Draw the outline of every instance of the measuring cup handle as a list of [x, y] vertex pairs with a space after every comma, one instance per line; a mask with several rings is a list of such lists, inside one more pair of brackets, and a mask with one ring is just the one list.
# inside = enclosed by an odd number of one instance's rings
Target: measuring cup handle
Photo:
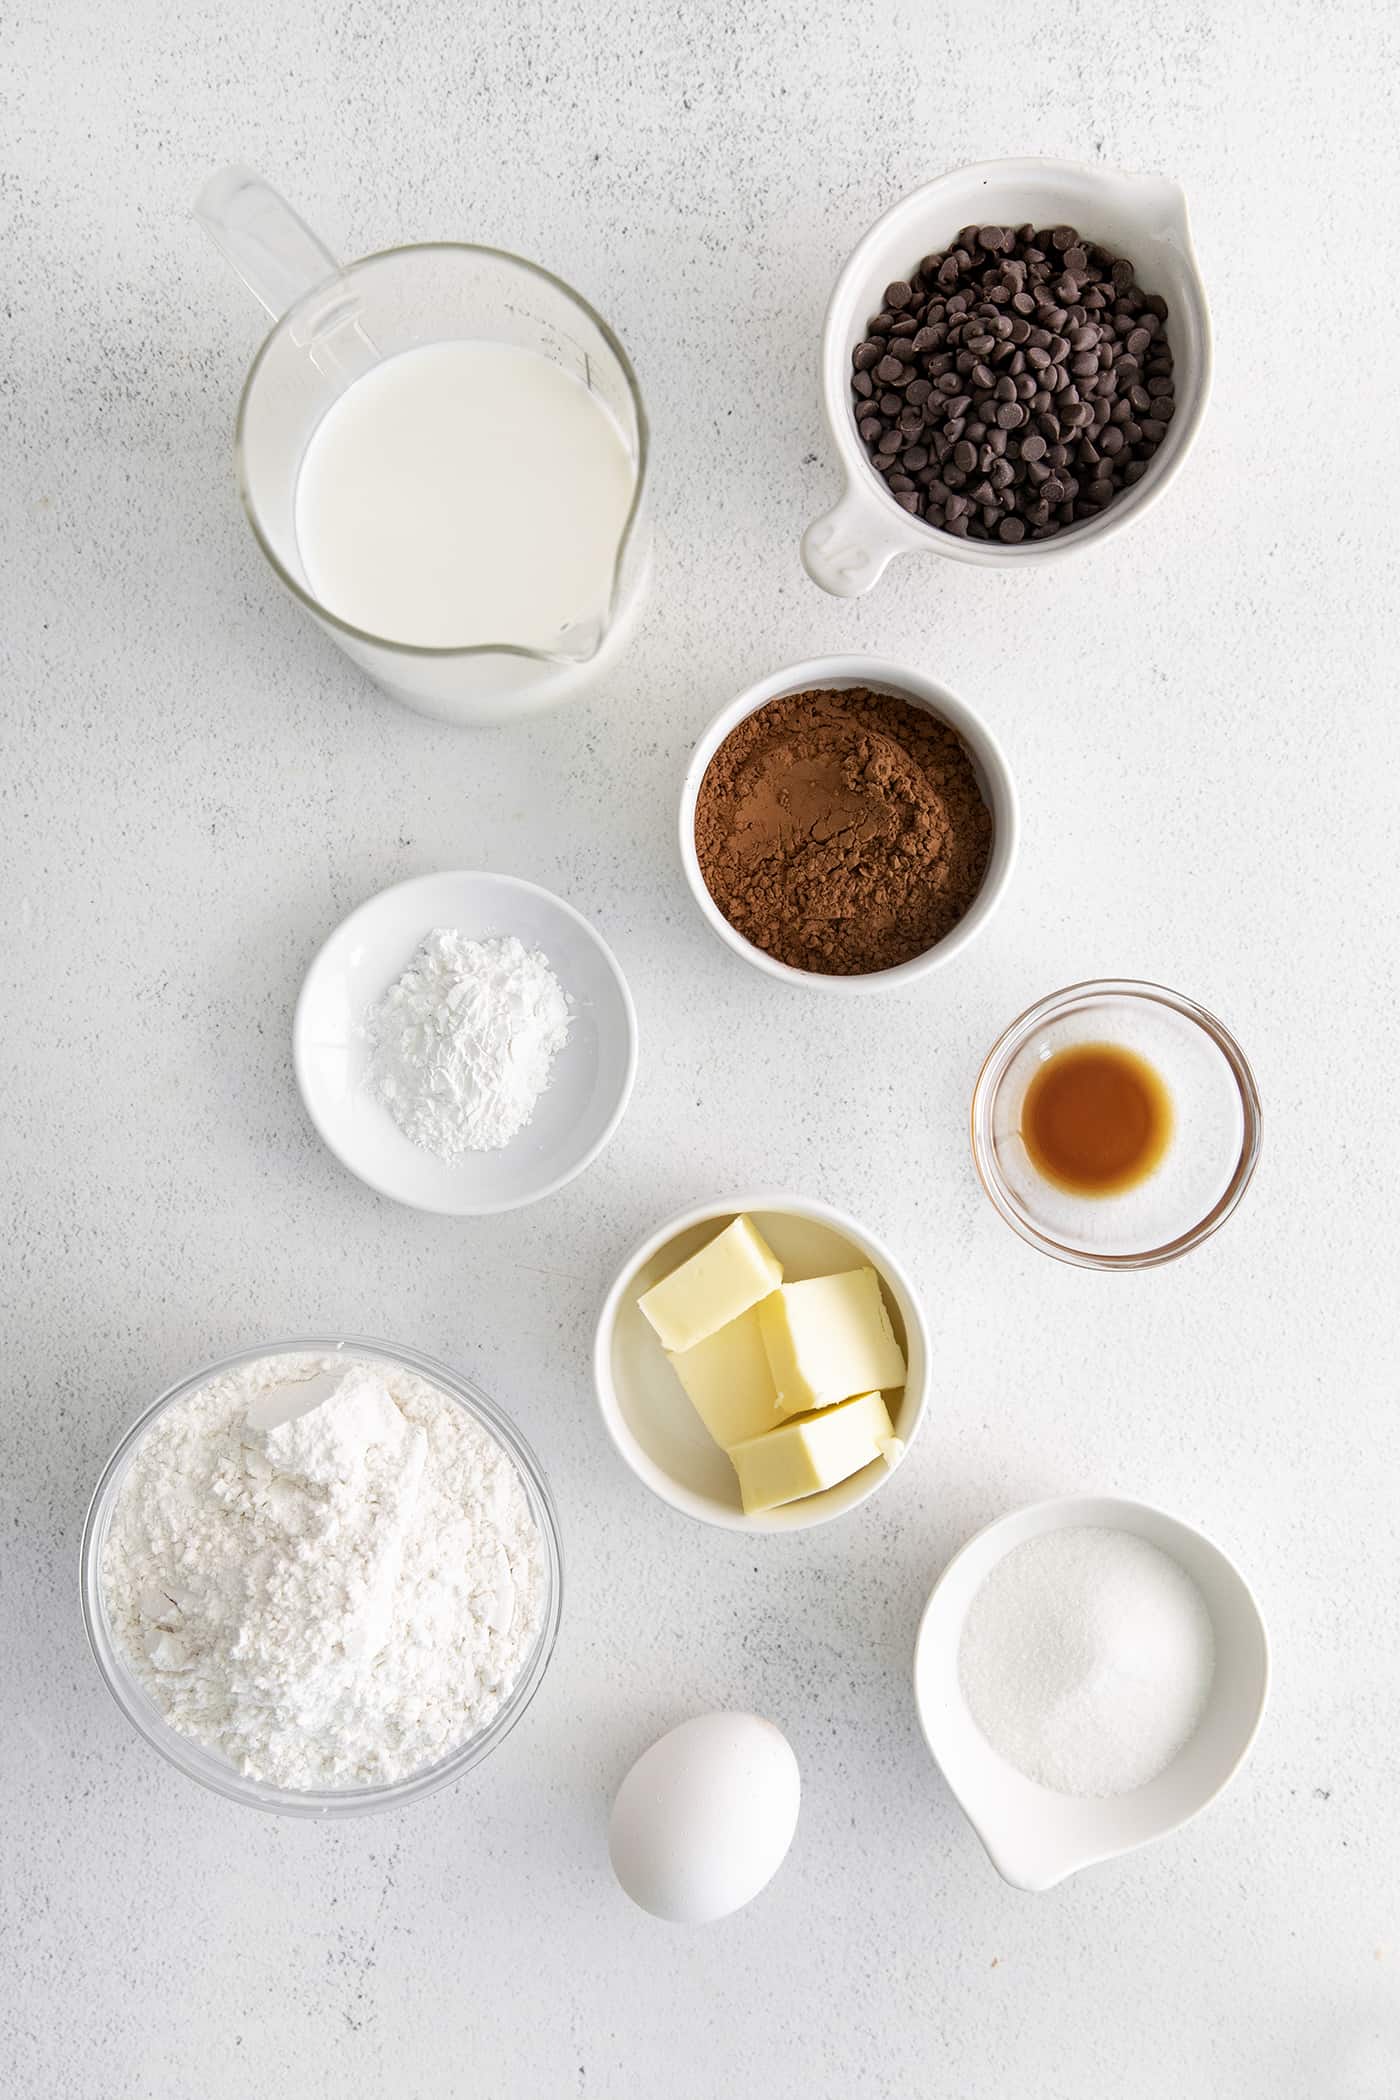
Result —
[[275, 189], [248, 168], [234, 164], [209, 178], [194, 203], [193, 215], [239, 277], [275, 321], [315, 286], [339, 273], [337, 261]]
[[900, 547], [872, 526], [869, 507], [855, 499], [848, 488], [834, 508], [808, 526], [801, 543], [801, 561], [812, 580], [830, 594], [845, 597], [860, 596], [872, 588]]

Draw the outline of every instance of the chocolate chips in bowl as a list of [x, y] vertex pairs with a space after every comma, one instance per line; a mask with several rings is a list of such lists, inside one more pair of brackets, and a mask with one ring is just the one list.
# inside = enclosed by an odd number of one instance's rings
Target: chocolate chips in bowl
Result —
[[1027, 224], [964, 226], [950, 246], [925, 256], [910, 279], [893, 281], [852, 354], [851, 397], [856, 426], [872, 464], [903, 511], [955, 537], [1015, 544], [1047, 540], [1101, 514], [1142, 477], [1176, 409], [1166, 300], [1139, 287], [1133, 263], [1065, 225], [1042, 229]]

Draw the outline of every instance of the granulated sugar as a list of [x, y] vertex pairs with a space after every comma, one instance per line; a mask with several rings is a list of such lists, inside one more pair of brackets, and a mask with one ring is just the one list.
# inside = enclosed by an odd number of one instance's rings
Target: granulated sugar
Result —
[[1080, 1798], [1108, 1798], [1141, 1788], [1168, 1766], [1197, 1729], [1209, 1694], [1214, 1668], [1214, 1630], [1197, 1586], [1175, 1560], [1136, 1534], [1107, 1528], [1079, 1527], [1048, 1532], [1023, 1542], [997, 1565], [972, 1600], [958, 1656], [961, 1687], [973, 1716], [991, 1746], [1024, 1775], [1057, 1792]]

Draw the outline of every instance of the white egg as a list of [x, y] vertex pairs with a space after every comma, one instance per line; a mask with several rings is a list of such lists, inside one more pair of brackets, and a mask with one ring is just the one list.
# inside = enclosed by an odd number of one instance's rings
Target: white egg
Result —
[[799, 1810], [800, 1778], [796, 1758], [784, 1735], [771, 1723], [750, 1714], [712, 1713], [684, 1722], [646, 1749], [625, 1777], [614, 1800], [609, 1829], [609, 1852], [621, 1888], [643, 1909], [670, 1922], [697, 1924], [723, 1918], [749, 1903], [775, 1875], [792, 1842]]

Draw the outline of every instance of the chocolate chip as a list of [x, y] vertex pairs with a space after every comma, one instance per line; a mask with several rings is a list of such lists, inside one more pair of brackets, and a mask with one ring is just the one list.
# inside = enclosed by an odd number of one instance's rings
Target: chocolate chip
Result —
[[1067, 525], [1096, 515], [1143, 472], [1176, 410], [1166, 302], [1139, 289], [1132, 263], [1064, 226], [1041, 230], [1025, 221], [1014, 230], [998, 225], [963, 227], [949, 248], [925, 256], [909, 280], [894, 280], [851, 355], [851, 396], [857, 429], [896, 501], [935, 530], [1012, 545], [1051, 537]]

